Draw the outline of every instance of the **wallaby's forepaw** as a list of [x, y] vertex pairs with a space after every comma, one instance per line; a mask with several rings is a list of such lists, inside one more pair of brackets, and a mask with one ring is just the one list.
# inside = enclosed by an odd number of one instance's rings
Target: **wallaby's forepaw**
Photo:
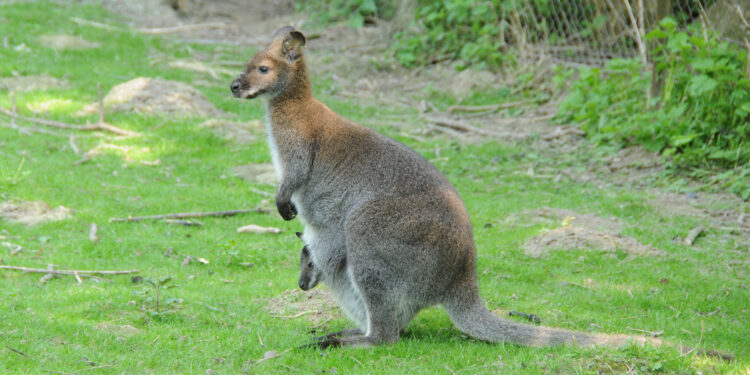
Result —
[[283, 219], [287, 221], [293, 220], [297, 216], [297, 212], [296, 208], [292, 202], [288, 200], [284, 201], [277, 200], [277, 209]]

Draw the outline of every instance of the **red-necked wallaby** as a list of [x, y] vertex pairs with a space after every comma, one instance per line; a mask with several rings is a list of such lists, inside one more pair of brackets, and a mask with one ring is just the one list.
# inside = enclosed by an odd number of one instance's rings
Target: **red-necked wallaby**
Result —
[[344, 312], [355, 322], [358, 328], [327, 336], [316, 343], [320, 346], [341, 345], [366, 346], [396, 342], [400, 333], [420, 310], [432, 305], [442, 305], [455, 325], [465, 333], [481, 340], [539, 346], [566, 344], [623, 346], [630, 342], [659, 344], [660, 340], [638, 336], [595, 334], [523, 324], [504, 319], [488, 311], [479, 295], [476, 270], [476, 252], [469, 215], [458, 193], [444, 175], [418, 153], [400, 143], [341, 117], [313, 97], [304, 51], [305, 41], [303, 34], [288, 26], [277, 31], [270, 46], [253, 57], [244, 71], [230, 84], [234, 97], [250, 99], [258, 97], [264, 99], [267, 109], [266, 131], [274, 165], [280, 181], [276, 197], [277, 210], [286, 221], [299, 217], [304, 226], [303, 240], [320, 278], [329, 288]]

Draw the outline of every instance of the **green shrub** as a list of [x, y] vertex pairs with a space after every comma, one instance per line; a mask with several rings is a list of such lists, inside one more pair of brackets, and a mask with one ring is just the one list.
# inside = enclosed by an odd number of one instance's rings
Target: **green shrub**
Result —
[[732, 189], [746, 198], [750, 195], [750, 188], [747, 184], [750, 172], [750, 82], [744, 74], [747, 58], [743, 50], [723, 42], [709, 32], [706, 37], [699, 30], [678, 31], [676, 22], [668, 18], [661, 22], [659, 27], [647, 35], [648, 39], [659, 43], [653, 54], [656, 70], [665, 77], [661, 98], [648, 99], [647, 91], [651, 79], [638, 60], [611, 60], [604, 69], [594, 68], [581, 68], [579, 79], [574, 82], [570, 94], [560, 106], [559, 113], [562, 120], [579, 122], [589, 137], [598, 142], [638, 143], [669, 158], [672, 165], [680, 169], [701, 168], [739, 169]]
[[393, 17], [395, 10], [394, 3], [390, 0], [334, 0], [330, 1], [314, 0], [309, 1], [297, 2], [297, 11], [309, 13], [314, 21], [323, 24], [337, 22], [347, 20], [352, 27], [363, 27], [366, 17], [371, 17], [385, 19], [389, 19]]

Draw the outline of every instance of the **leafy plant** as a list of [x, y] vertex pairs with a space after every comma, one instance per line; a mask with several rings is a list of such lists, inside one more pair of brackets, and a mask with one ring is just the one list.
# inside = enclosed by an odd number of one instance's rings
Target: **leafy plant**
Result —
[[374, 18], [389, 19], [393, 16], [395, 9], [392, 1], [386, 0], [340, 0], [328, 1], [312, 0], [314, 1], [298, 2], [298, 11], [310, 13], [314, 21], [321, 23], [331, 23], [346, 20], [352, 28], [363, 27], [367, 18]]
[[742, 50], [721, 41], [709, 31], [705, 36], [698, 30], [679, 31], [674, 20], [667, 18], [661, 22], [659, 27], [646, 35], [649, 40], [660, 42], [653, 52], [653, 59], [656, 63], [656, 72], [664, 75], [665, 79], [661, 98], [649, 98], [647, 94], [650, 78], [639, 61], [634, 59], [609, 61], [604, 68], [582, 68], [568, 96], [558, 109], [561, 120], [578, 122], [590, 138], [598, 142], [619, 144], [638, 143], [650, 150], [660, 152], [676, 170], [694, 173], [698, 170], [730, 169], [735, 170], [715, 181], [746, 198], [750, 197], [748, 178], [750, 167], [750, 80], [743, 75], [747, 57]]
[[143, 278], [142, 281], [147, 287], [140, 291], [136, 292], [137, 295], [150, 295], [143, 301], [146, 303], [154, 302], [154, 309], [151, 311], [152, 315], [158, 315], [164, 313], [161, 308], [165, 305], [169, 307], [175, 307], [183, 302], [182, 299], [176, 298], [168, 298], [162, 301], [162, 295], [164, 291], [179, 286], [177, 285], [167, 285], [171, 280], [170, 276], [160, 277], [158, 280], [151, 278]]

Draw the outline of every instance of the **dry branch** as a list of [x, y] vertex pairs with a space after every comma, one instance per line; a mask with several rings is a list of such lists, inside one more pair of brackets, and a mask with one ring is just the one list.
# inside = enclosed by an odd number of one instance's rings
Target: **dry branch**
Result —
[[268, 211], [262, 208], [256, 208], [252, 209], [246, 209], [222, 211], [204, 212], [178, 213], [163, 214], [159, 215], [141, 216], [122, 218], [110, 218], [108, 222], [134, 222], [148, 220], [171, 219], [179, 219], [203, 217], [221, 217], [234, 216], [239, 214], [255, 212], [260, 213], [268, 213]]
[[706, 228], [702, 225], [698, 225], [698, 226], [690, 230], [684, 240], [684, 243], [689, 246], [693, 245], [696, 239], [705, 229]]
[[517, 101], [515, 102], [510, 102], [498, 104], [475, 106], [464, 106], [458, 105], [450, 106], [448, 109], [449, 112], [494, 112], [499, 110], [511, 108], [519, 106], [528, 103], [528, 101]]
[[433, 124], [440, 127], [444, 127], [461, 132], [472, 133], [489, 136], [501, 137], [505, 138], [517, 136], [516, 134], [510, 133], [504, 133], [478, 128], [470, 125], [464, 122], [447, 118], [440, 118], [429, 116], [424, 116], [428, 121]]
[[10, 111], [0, 106], [0, 113], [22, 121], [25, 121], [56, 128], [80, 131], [88, 131], [105, 130], [116, 134], [128, 136], [139, 136], [139, 133], [122, 129], [106, 123], [102, 123], [82, 125], [77, 125], [60, 122], [52, 120], [38, 118], [32, 117], [18, 116], [12, 111]]
[[182, 25], [170, 27], [156, 28], [143, 28], [137, 30], [144, 34], [153, 35], [157, 35], [175, 33], [198, 30], [207, 29], [225, 28], [228, 24], [215, 22], [213, 23], [202, 23], [198, 24]]
[[13, 270], [22, 271], [28, 273], [41, 273], [57, 275], [70, 275], [75, 276], [76, 274], [81, 275], [120, 275], [138, 273], [138, 270], [64, 270], [42, 269], [14, 266], [0, 265], [0, 270]]
[[98, 232], [98, 226], [96, 223], [92, 223], [90, 226], [89, 239], [93, 242], [97, 242], [99, 241]]

